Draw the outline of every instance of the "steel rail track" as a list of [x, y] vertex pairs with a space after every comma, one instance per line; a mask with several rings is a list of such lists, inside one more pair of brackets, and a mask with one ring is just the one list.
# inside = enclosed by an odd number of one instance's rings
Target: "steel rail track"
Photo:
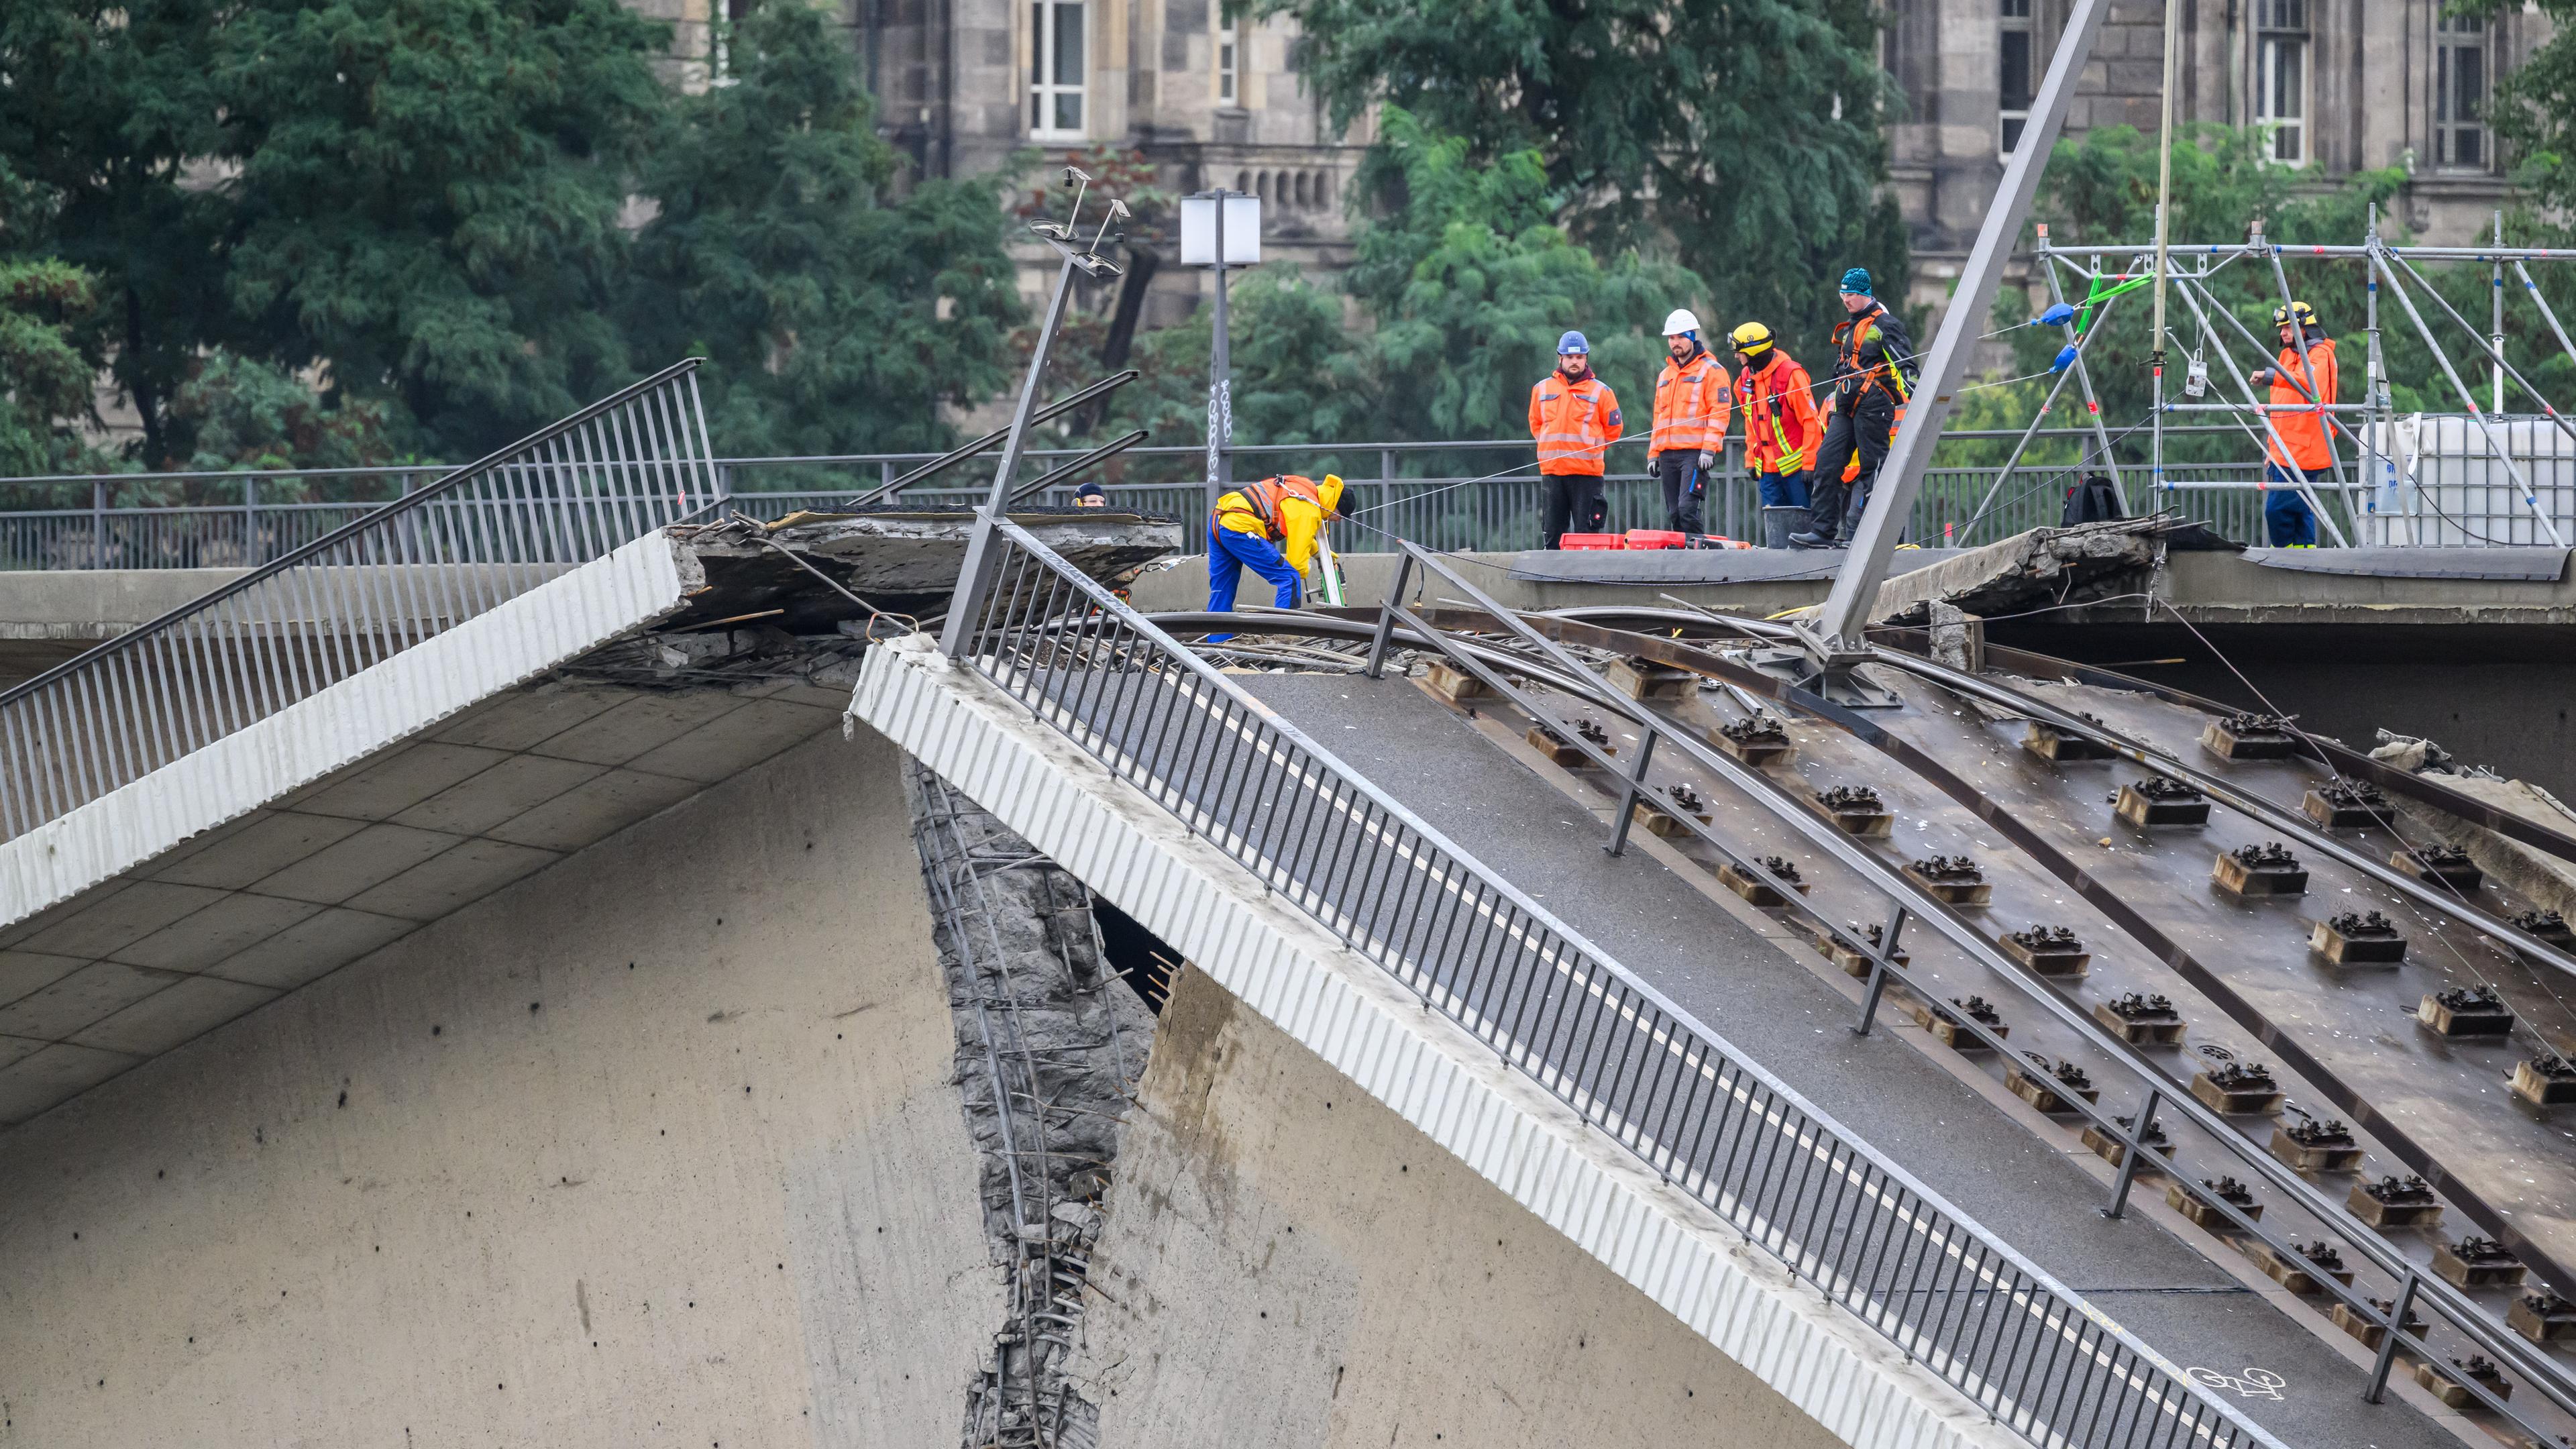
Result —
[[[1849, 732], [1995, 826], [2053, 876], [2070, 886], [2156, 954], [2292, 1067], [2312, 1080], [2405, 1160], [2410, 1150], [2426, 1164], [2421, 1170], [2478, 1222], [2544, 1272], [2556, 1265], [2354, 1091], [2103, 885], [1961, 778], [1863, 716], [1685, 641], [1587, 623], [1568, 612], [1515, 614], [1451, 575], [1451, 581], [1490, 607], [1481, 609], [1397, 610], [1390, 638], [1439, 651], [1534, 719], [1544, 715], [1511, 681], [1513, 674], [1620, 715], [1683, 750], [1884, 894], [1907, 916], [1920, 916], [1968, 956], [2005, 978], [2093, 1048], [2125, 1067], [2172, 1109], [2395, 1282], [2416, 1281], [2416, 1304], [2429, 1307], [2490, 1356], [2510, 1365], [2562, 1409], [2576, 1415], [2576, 1378], [2554, 1360], [2537, 1355], [2473, 1299], [2412, 1267], [2378, 1234], [2189, 1094], [2187, 1087], [2134, 1047], [2104, 1030], [2049, 983], [2024, 971], [1918, 883], [1850, 841], [1761, 772], [1740, 765], [1628, 698], [1570, 656], [1560, 656], [1549, 669], [1522, 655], [1472, 644], [1458, 635], [1511, 633], [1513, 621], [1556, 641], [1642, 658], [1732, 683]], [[1166, 628], [1375, 638], [1379, 626], [1357, 618], [1380, 611], [1344, 608], [1325, 615], [1309, 612], [1156, 614]], [[2293, 1262], [2299, 1254], [2234, 1206], [2178, 1178], [2186, 1192]], [[1758, 880], [1762, 872], [1746, 853], [1682, 810], [1673, 814], [1697, 837]], [[2136, 1156], [2144, 1150], [2109, 1111], [2076, 1100], [2069, 1105]], [[2367, 1296], [2325, 1276], [2321, 1286], [2368, 1322], [2388, 1323]], [[1598, 767], [1616, 776], [1631, 773], [1579, 736], [1569, 739]], [[1667, 624], [1739, 623], [1678, 611], [1648, 611]], [[1838, 924], [1786, 892], [1795, 913], [1840, 936]], [[2522, 1419], [2504, 1400], [2471, 1383], [2471, 1394], [2516, 1423]], [[2396, 1341], [2431, 1362], [2441, 1356], [2393, 1323]], [[1991, 1049], [2008, 1050], [1983, 1025], [1963, 1016], [1962, 1025]], [[1893, 951], [1901, 917], [1886, 932], [1882, 951]]]

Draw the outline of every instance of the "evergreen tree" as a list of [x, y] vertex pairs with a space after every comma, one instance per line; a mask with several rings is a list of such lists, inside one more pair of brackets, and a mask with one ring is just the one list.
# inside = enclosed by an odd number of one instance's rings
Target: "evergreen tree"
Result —
[[1006, 251], [997, 183], [924, 180], [899, 202], [885, 195], [898, 158], [878, 137], [848, 49], [817, 11], [796, 3], [759, 4], [729, 32], [725, 83], [677, 100], [641, 171], [640, 189], [659, 209], [638, 236], [622, 317], [637, 354], [655, 359], [702, 351], [710, 428], [728, 452], [800, 454], [944, 447], [953, 433], [939, 409], [983, 401], [1005, 386], [1006, 334], [1022, 313]]
[[[2174, 238], [2198, 244], [2240, 240], [2256, 220], [2276, 242], [2355, 244], [2365, 235], [2371, 204], [2379, 204], [2382, 237], [2403, 243], [2387, 205], [2406, 180], [2402, 170], [2360, 172], [2325, 185], [2306, 170], [2271, 164], [2261, 130], [2201, 124], [2179, 139], [2173, 153]], [[2072, 250], [2088, 242], [2139, 242], [2151, 239], [2157, 170], [2156, 139], [2129, 127], [2109, 127], [2058, 144], [2044, 175], [2037, 217], [2050, 222], [2054, 244]], [[2120, 300], [2085, 355], [2114, 431], [2147, 415], [2152, 390], [2149, 299], [2144, 287]], [[2293, 251], [2282, 258], [2296, 297], [2311, 304], [2337, 342], [2346, 401], [2360, 401], [2368, 277], [2362, 263], [2347, 259], [2303, 260]], [[2272, 364], [2277, 347], [2273, 310], [2280, 305], [2279, 285], [2267, 263], [2246, 259], [2216, 274], [2210, 290], [2261, 346], [2257, 347], [2212, 313], [2237, 365], [2248, 370]], [[2382, 346], [2398, 409], [2455, 412], [2462, 407], [2421, 337], [2383, 290], [2380, 310]], [[2483, 326], [2491, 276], [2483, 266], [2417, 264], [2424, 277], [2451, 305]], [[2565, 366], [2542, 322], [2527, 309], [2508, 308], [2508, 356], [2545, 361], [2525, 371], [2546, 389]], [[2172, 381], [2195, 351], [2204, 352], [2214, 384], [2233, 401], [2225, 363], [2205, 349], [2191, 309], [2177, 296], [2168, 304]], [[2470, 340], [2408, 279], [2419, 310], [2467, 375], [2483, 376], [2482, 337]], [[2025, 328], [2011, 334], [2020, 372], [2044, 368], [2063, 344], [2054, 328]], [[2251, 457], [2254, 440], [2238, 437], [2176, 445], [2184, 456]], [[2027, 322], [2026, 299], [2010, 292], [1997, 302], [1994, 327]]]
[[1715, 289], [1701, 316], [1714, 327], [1758, 318], [1780, 331], [1793, 352], [1821, 355], [1829, 326], [1841, 316], [1834, 285], [1846, 266], [1868, 265], [1886, 298], [1904, 296], [1906, 250], [1894, 204], [1879, 193], [1886, 174], [1885, 125], [1896, 99], [1877, 62], [1877, 15], [1868, 0], [1734, 0], [1727, 4], [1674, 4], [1667, 0], [1498, 0], [1476, 5], [1422, 5], [1413, 0], [1252, 0], [1253, 14], [1292, 14], [1301, 25], [1302, 73], [1345, 127], [1382, 102], [1414, 112], [1429, 132], [1462, 138], [1469, 162], [1483, 166], [1528, 149], [1542, 157], [1551, 193], [1573, 203], [1568, 222], [1578, 239], [1608, 254], [1641, 245], [1674, 253]]
[[60, 261], [0, 261], [0, 375], [7, 383], [0, 391], [0, 474], [21, 475], [59, 471], [86, 461], [72, 429], [89, 412], [95, 363], [75, 346], [68, 320], [89, 311], [94, 299], [89, 275]]
[[198, 348], [231, 333], [215, 236], [216, 203], [206, 193], [183, 186], [191, 162], [209, 153], [216, 110], [204, 63], [217, 17], [214, 0], [18, 0], [0, 8], [0, 164], [45, 204], [13, 207], [0, 256], [65, 262], [91, 280], [84, 301], [68, 318], [72, 345], [94, 362], [111, 358], [114, 378], [140, 418], [145, 456], [156, 461], [172, 456], [166, 408]]
[[[2495, 87], [2488, 117], [2498, 137], [2520, 161], [2517, 179], [2539, 206], [2540, 216], [2523, 219], [2528, 224], [2544, 223], [2561, 244], [2569, 235], [2568, 219], [2576, 214], [2576, 0], [2531, 0], [2552, 26], [2550, 38]], [[2468, 0], [2452, 8], [2495, 25], [2510, 10], [2525, 8], [2515, 0]]]
[[294, 369], [324, 363], [335, 394], [396, 403], [415, 443], [432, 456], [467, 458], [505, 443], [619, 385], [651, 358], [631, 359], [608, 314], [628, 241], [618, 225], [639, 145], [669, 102], [651, 67], [668, 33], [610, 0], [237, 0], [214, 33], [209, 83], [222, 120], [211, 151], [237, 170], [214, 189], [222, 213], [225, 291], [258, 356]]

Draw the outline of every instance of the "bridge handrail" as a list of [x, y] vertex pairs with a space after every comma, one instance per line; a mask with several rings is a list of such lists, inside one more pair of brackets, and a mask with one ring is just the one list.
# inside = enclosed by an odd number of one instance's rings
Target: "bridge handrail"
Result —
[[711, 508], [719, 499], [695, 378], [696, 358], [674, 364], [474, 463], [463, 466], [185, 604], [0, 693], [0, 839], [15, 838], [535, 587], [563, 570], [601, 557], [637, 537]]
[[2278, 1448], [2280, 1442], [1679, 1007], [1008, 519], [989, 521], [1001, 553], [980, 593], [962, 587], [960, 660], [1082, 747], [1650, 1166], [2020, 1434], [2041, 1445], [2200, 1444]]

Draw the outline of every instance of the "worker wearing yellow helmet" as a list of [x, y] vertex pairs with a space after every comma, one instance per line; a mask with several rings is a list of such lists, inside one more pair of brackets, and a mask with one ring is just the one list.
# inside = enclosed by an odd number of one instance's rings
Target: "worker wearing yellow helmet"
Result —
[[1744, 426], [1747, 469], [1756, 476], [1762, 504], [1767, 507], [1808, 507], [1808, 477], [1823, 430], [1813, 402], [1811, 381], [1807, 370], [1786, 354], [1767, 325], [1748, 321], [1730, 335], [1741, 366], [1735, 382], [1735, 409]]
[[[1304, 570], [1314, 556], [1323, 521], [1335, 515], [1344, 487], [1341, 477], [1328, 473], [1320, 484], [1300, 475], [1275, 476], [1220, 494], [1211, 523], [1208, 546], [1209, 612], [1232, 612], [1244, 567], [1274, 585], [1276, 606], [1285, 609], [1299, 606]], [[1209, 642], [1222, 642], [1232, 635], [1208, 635]]]
[[2314, 546], [2317, 526], [2304, 487], [2331, 475], [2335, 460], [2327, 429], [2328, 410], [2338, 399], [2339, 373], [2334, 344], [2310, 304], [2297, 300], [2273, 311], [2281, 349], [2277, 366], [2256, 371], [2249, 379], [2257, 385], [2269, 384], [2268, 413], [2278, 441], [2269, 445], [2264, 484], [2264, 514], [2268, 542], [2275, 547]]

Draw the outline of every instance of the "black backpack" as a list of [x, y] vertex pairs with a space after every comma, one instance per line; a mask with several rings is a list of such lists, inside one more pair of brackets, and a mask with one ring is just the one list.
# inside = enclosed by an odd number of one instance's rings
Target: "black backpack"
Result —
[[2065, 526], [2124, 519], [2126, 515], [2120, 493], [2109, 478], [2099, 474], [2085, 476], [2082, 482], [2067, 491], [2061, 522]]

